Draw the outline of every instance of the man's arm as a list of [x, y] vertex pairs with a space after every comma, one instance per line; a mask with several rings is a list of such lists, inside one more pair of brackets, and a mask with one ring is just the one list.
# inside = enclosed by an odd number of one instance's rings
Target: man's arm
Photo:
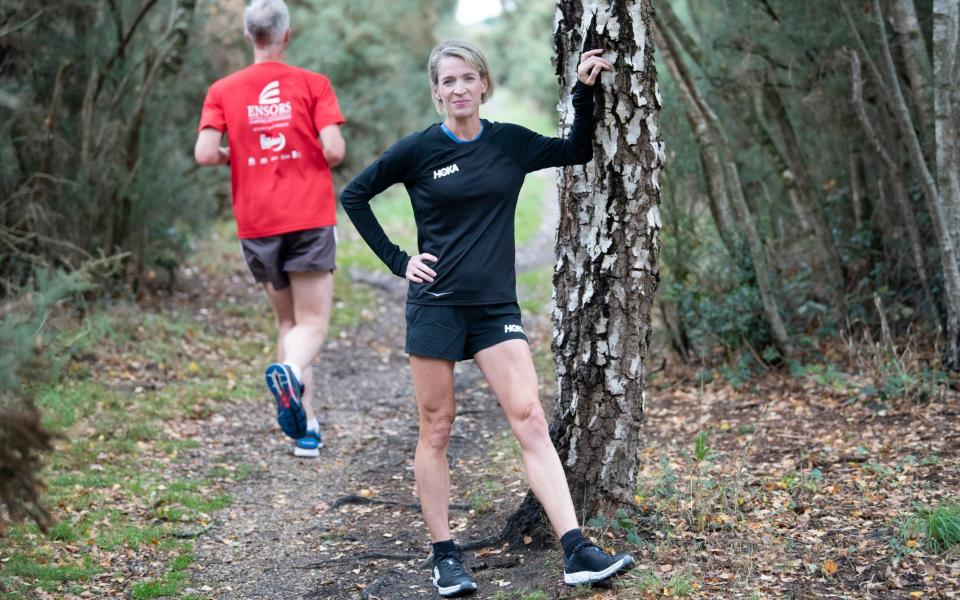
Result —
[[345, 155], [345, 142], [342, 136], [339, 125], [334, 124], [324, 127], [319, 134], [323, 155], [326, 161], [331, 168], [336, 166], [341, 163]]
[[207, 127], [203, 129], [199, 132], [195, 147], [194, 153], [196, 162], [203, 166], [214, 166], [229, 163], [229, 148], [220, 146], [222, 133], [216, 129]]

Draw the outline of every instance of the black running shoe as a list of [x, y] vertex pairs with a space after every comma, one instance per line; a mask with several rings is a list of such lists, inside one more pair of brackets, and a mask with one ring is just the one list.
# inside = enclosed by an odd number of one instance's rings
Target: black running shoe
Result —
[[444, 556], [438, 560], [434, 560], [432, 582], [437, 588], [439, 594], [443, 597], [456, 597], [471, 594], [477, 590], [477, 584], [470, 577], [464, 568], [458, 554]]
[[627, 570], [631, 568], [635, 562], [634, 558], [629, 554], [624, 553], [612, 555], [607, 554], [595, 544], [586, 542], [579, 545], [565, 562], [564, 577], [565, 584], [572, 586], [600, 582]]

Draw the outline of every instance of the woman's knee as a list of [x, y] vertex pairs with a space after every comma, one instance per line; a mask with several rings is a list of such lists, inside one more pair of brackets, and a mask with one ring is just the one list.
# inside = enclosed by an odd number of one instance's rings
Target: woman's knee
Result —
[[545, 443], [550, 444], [549, 429], [543, 409], [539, 401], [532, 401], [523, 407], [511, 420], [511, 426], [521, 446], [525, 448]]

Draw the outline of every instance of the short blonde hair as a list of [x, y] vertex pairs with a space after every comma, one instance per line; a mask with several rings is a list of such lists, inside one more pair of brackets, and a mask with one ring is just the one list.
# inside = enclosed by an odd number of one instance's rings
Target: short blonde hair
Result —
[[486, 84], [486, 90], [481, 97], [481, 104], [485, 102], [494, 94], [494, 83], [487, 60], [479, 47], [469, 42], [457, 40], [447, 40], [432, 49], [428, 62], [428, 72], [431, 84], [431, 93], [433, 102], [438, 112], [443, 114], [443, 108], [442, 103], [435, 92], [439, 84], [438, 73], [438, 66], [441, 59], [445, 57], [457, 57], [463, 59], [469, 66], [477, 71]]

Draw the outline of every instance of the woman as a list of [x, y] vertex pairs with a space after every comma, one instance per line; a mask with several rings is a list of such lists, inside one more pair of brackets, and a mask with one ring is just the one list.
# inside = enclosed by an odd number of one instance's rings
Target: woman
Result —
[[[515, 207], [525, 174], [547, 167], [586, 163], [592, 156], [592, 87], [601, 71], [613, 68], [595, 49], [582, 54], [573, 96], [575, 119], [568, 139], [546, 138], [517, 125], [493, 123], [479, 117], [479, 106], [493, 94], [494, 85], [486, 59], [477, 47], [465, 42], [447, 41], [432, 50], [428, 64], [434, 102], [445, 121], [400, 140], [353, 180], [342, 192], [341, 202], [364, 240], [393, 273], [410, 281], [406, 309], [406, 344], [418, 406], [420, 431], [415, 460], [415, 475], [424, 518], [433, 542], [433, 581], [442, 597], [475, 592], [477, 586], [464, 569], [448, 526], [449, 480], [447, 449], [455, 415], [454, 362], [474, 358], [496, 395], [521, 446], [529, 485], [540, 501], [564, 549], [566, 584], [574, 585], [604, 580], [633, 565], [631, 555], [608, 556], [580, 532], [561, 462], [552, 443], [538, 393], [538, 383], [516, 299], [514, 229]], [[369, 206], [371, 198], [396, 183], [403, 182], [410, 196], [417, 225], [419, 254], [409, 256], [388, 239]]]

